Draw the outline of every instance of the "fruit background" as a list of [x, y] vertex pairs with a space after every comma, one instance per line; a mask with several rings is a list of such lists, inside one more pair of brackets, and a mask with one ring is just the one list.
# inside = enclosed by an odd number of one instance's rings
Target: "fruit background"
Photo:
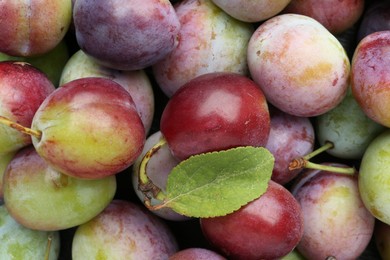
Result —
[[[132, 125], [133, 136], [141, 135], [145, 128], [144, 137], [134, 138], [133, 145], [139, 148], [122, 168], [115, 168], [108, 178], [116, 178], [116, 187], [114, 192], [109, 185], [102, 184], [101, 190], [106, 189], [105, 193], [113, 195], [110, 199], [131, 202], [145, 208], [138, 193], [134, 171], [139, 165], [142, 145], [134, 143], [144, 141], [162, 129], [164, 113], [168, 103], [184, 84], [201, 75], [214, 72], [231, 72], [252, 80], [261, 86], [273, 86], [275, 81], [275, 88], [262, 89], [268, 103], [270, 114], [268, 127], [279, 120], [280, 125], [298, 123], [305, 131], [306, 144], [299, 138], [290, 141], [294, 147], [302, 146], [300, 154], [288, 155], [281, 169], [275, 168], [273, 179], [292, 192], [302, 205], [306, 202], [299, 185], [307, 187], [316, 184], [308, 183], [302, 184], [298, 182], [316, 170], [303, 169], [283, 173], [292, 156], [298, 157], [303, 156], [325, 145], [327, 140], [334, 138], [337, 149], [329, 149], [310, 159], [311, 163], [328, 164], [360, 170], [363, 155], [371, 141], [390, 126], [385, 112], [375, 112], [381, 109], [386, 110], [386, 100], [379, 100], [367, 103], [369, 99], [359, 87], [364, 88], [365, 78], [370, 86], [378, 85], [388, 89], [390, 84], [390, 2], [385, 0], [347, 1], [289, 1], [258, 1], [258, 11], [254, 5], [243, 11], [239, 8], [243, 1], [193, 1], [189, 0], [175, 1], [140, 1], [132, 0], [130, 4], [123, 1], [111, 1], [125, 6], [109, 7], [105, 1], [73, 0], [72, 5], [72, 14], [61, 14], [73, 18], [68, 27], [64, 26], [67, 22], [60, 19], [61, 10], [69, 10], [64, 1], [46, 1], [57, 6], [52, 11], [58, 15], [52, 25], [41, 17], [35, 18], [37, 24], [47, 23], [45, 27], [47, 35], [55, 35], [48, 29], [56, 27], [68, 28], [60, 35], [52, 36], [53, 40], [37, 34], [36, 39], [45, 39], [44, 42], [34, 42], [27, 44], [31, 47], [27, 53], [22, 39], [11, 34], [9, 23], [15, 24], [15, 18], [9, 15], [13, 7], [25, 4], [19, 1], [3, 1], [0, 5], [0, 38], [8, 40], [0, 40], [0, 60], [10, 60], [25, 61], [44, 72], [55, 88], [79, 78], [93, 76], [114, 78], [118, 84], [141, 85], [136, 89], [129, 90], [132, 97], [132, 102], [123, 97], [123, 103], [130, 104], [124, 108], [133, 113], [142, 106], [142, 113]], [[363, 215], [368, 212], [365, 205], [352, 209], [354, 214], [358, 214], [363, 224], [354, 218], [351, 222], [362, 233], [367, 232], [369, 237], [366, 244], [361, 242], [364, 247], [354, 249], [362, 252], [357, 259], [388, 259], [390, 253], [384, 249], [389, 245], [389, 232], [385, 223], [390, 216]], [[234, 259], [229, 250], [219, 248], [206, 237], [198, 218], [171, 219], [164, 215], [157, 218], [166, 225], [176, 241], [178, 248], [173, 250], [192, 248], [206, 248], [225, 255], [229, 259]], [[385, 32], [382, 41], [386, 49], [374, 61], [378, 68], [373, 70], [380, 74], [371, 75], [365, 67], [370, 61], [362, 59], [361, 71], [355, 73], [353, 79], [346, 63], [351, 64], [359, 43], [368, 35], [381, 31]], [[79, 224], [70, 227], [64, 226], [51, 230], [58, 230], [60, 239], [58, 259], [72, 259], [72, 242]], [[301, 67], [314, 64], [320, 59], [333, 64], [329, 67], [309, 72], [302, 81], [308, 82], [311, 76], [317, 89], [305, 90], [294, 88], [294, 83]], [[288, 44], [291, 39], [295, 55], [307, 64], [295, 64], [288, 60], [288, 64], [279, 63], [281, 43]], [[133, 33], [130, 38], [138, 39], [130, 42], [120, 36], [121, 29], [139, 23], [144, 23], [144, 29]], [[285, 154], [291, 152], [286, 144], [270, 143], [264, 142], [255, 145], [264, 146], [277, 156], [277, 152]], [[136, 6], [131, 8], [126, 5], [139, 6], [139, 13], [128, 15], [122, 24], [111, 25], [115, 23], [107, 13], [126, 16], [118, 10], [137, 10]], [[332, 119], [342, 113], [350, 115], [351, 126], [334, 130], [337, 126], [331, 125]], [[299, 30], [290, 35], [299, 35], [294, 39], [281, 38], [285, 30], [293, 30], [295, 22], [307, 30], [301, 35]], [[111, 135], [118, 139], [118, 144], [108, 143], [98, 152], [103, 153], [111, 145], [120, 151], [123, 140], [129, 140], [112, 131]], [[340, 177], [340, 183], [356, 191], [358, 182], [357, 178], [351, 181], [349, 177]], [[211, 24], [218, 44], [209, 49], [204, 35], [209, 35]], [[360, 128], [366, 130], [357, 145], [342, 150], [353, 142], [354, 131]], [[33, 139], [29, 144], [30, 139], [18, 141], [18, 150], [40, 142]], [[352, 245], [343, 245], [343, 238], [333, 237], [334, 242], [339, 244], [346, 251], [351, 251]], [[148, 5], [154, 5], [160, 9], [159, 15], [154, 16], [146, 11]], [[375, 159], [366, 159], [364, 172], [375, 168], [371, 165], [380, 155], [376, 154]], [[308, 257], [298, 256], [284, 259], [316, 259], [302, 246], [302, 250]], [[261, 137], [267, 139], [269, 130], [256, 131], [257, 142]], [[8, 135], [14, 135], [4, 125], [0, 138], [6, 140]], [[113, 36], [114, 42], [101, 40], [104, 30]], [[32, 114], [29, 123], [25, 123], [25, 127], [40, 126], [39, 118], [32, 122]], [[17, 200], [18, 195], [11, 196], [11, 188], [4, 189], [10, 203], [11, 198]], [[333, 182], [337, 177], [328, 177], [321, 173], [322, 181]], [[337, 77], [332, 89], [326, 87], [331, 79], [326, 77]], [[281, 77], [287, 71], [292, 71], [294, 79]], [[128, 83], [125, 78], [130, 75], [139, 83]], [[383, 136], [383, 140], [377, 141], [376, 146], [385, 145], [387, 138]], [[280, 90], [276, 89], [277, 85], [291, 85], [291, 91], [287, 87]], [[91, 172], [85, 171], [83, 177], [97, 174], [93, 168]], [[324, 244], [331, 244], [331, 240], [327, 241], [327, 236], [320, 237]], [[274, 55], [275, 59], [269, 58], [270, 64], [260, 63], [268, 57]], [[77, 178], [82, 175], [69, 170], [69, 175]], [[99, 30], [97, 24], [102, 21], [107, 27]], [[288, 16], [298, 14], [304, 16], [303, 20]], [[198, 45], [198, 52], [190, 53], [194, 45]], [[0, 72], [0, 81], [4, 78], [7, 72]], [[85, 117], [94, 118], [100, 116], [96, 113]], [[341, 210], [343, 205], [335, 204], [334, 208]], [[336, 259], [350, 259], [342, 254]], [[342, 50], [336, 46], [335, 39], [341, 44]], [[9, 116], [8, 112], [0, 112], [0, 116]], [[385, 200], [390, 196], [386, 192], [382, 192]], [[376, 234], [373, 225], [367, 224], [371, 221], [375, 222]], [[349, 80], [354, 80], [354, 86], [350, 87]], [[278, 135], [275, 129], [273, 138], [278, 139]], [[0, 149], [8, 146], [0, 142]], [[317, 50], [316, 55], [308, 53], [309, 48], [313, 53]], [[7, 183], [11, 176], [2, 179]], [[387, 177], [377, 177], [384, 182]], [[374, 45], [367, 41], [367, 48]], [[60, 171], [67, 171], [66, 164]], [[310, 47], [314, 45], [318, 47], [313, 51]], [[368, 53], [361, 53], [362, 57], [367, 57]], [[26, 151], [26, 159], [32, 151]], [[276, 170], [282, 171], [276, 178]], [[381, 172], [379, 165], [374, 171]], [[357, 206], [361, 201], [354, 198]], [[85, 81], [85, 85], [96, 84]], [[4, 159], [8, 153], [2, 151]], [[283, 161], [282, 156], [278, 155], [278, 160]], [[316, 219], [316, 215], [311, 215], [310, 219]], [[346, 212], [351, 208], [344, 205]], [[254, 106], [251, 110], [262, 109]], [[113, 92], [118, 87], [114, 83]], [[0, 104], [5, 107], [5, 103], [0, 100]], [[103, 156], [107, 158], [111, 154], [107, 153]], [[17, 214], [17, 209], [9, 211]], [[103, 169], [102, 174], [106, 173], [108, 169]], [[382, 190], [376, 186], [371, 189]], [[0, 82], [0, 88], [6, 84]], [[345, 240], [354, 240], [348, 236]], [[15, 169], [20, 164], [15, 162]], [[235, 257], [240, 260], [246, 257]], [[252, 16], [250, 10], [257, 15]], [[258, 32], [257, 28], [265, 28]], [[360, 79], [355, 75], [363, 75]], [[272, 19], [279, 16], [280, 20]], [[378, 151], [373, 148], [371, 153]], [[21, 17], [27, 16], [21, 12]], [[43, 114], [43, 120], [48, 114]], [[267, 131], [266, 138], [262, 136]], [[23, 216], [18, 220], [23, 222]], [[226, 33], [227, 27], [231, 30]], [[380, 247], [378, 241], [383, 243]], [[278, 27], [281, 22], [283, 27]], [[364, 208], [364, 212], [358, 211]], [[206, 220], [202, 225], [206, 226]], [[273, 250], [274, 245], [269, 246]]]

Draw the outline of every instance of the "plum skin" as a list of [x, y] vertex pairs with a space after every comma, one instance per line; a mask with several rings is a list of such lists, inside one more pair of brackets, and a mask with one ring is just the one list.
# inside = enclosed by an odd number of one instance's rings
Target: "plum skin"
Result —
[[134, 70], [143, 69], [152, 65], [163, 58], [173, 50], [177, 44], [177, 38], [180, 27], [180, 23], [172, 5], [168, 0], [152, 0], [148, 1], [134, 0], [124, 2], [119, 0], [106, 1], [106, 0], [80, 0], [75, 2], [73, 12], [74, 24], [77, 42], [80, 47], [84, 52], [92, 57], [100, 64], [112, 68], [120, 70]]
[[[357, 176], [348, 175], [314, 169], [309, 169], [302, 173], [291, 188], [292, 193], [301, 206], [304, 222], [304, 233], [300, 242], [297, 246], [298, 251], [307, 259], [324, 259], [330, 256], [340, 259], [356, 259], [361, 255], [370, 242], [374, 230], [375, 218], [366, 208], [360, 195]], [[336, 163], [324, 163], [322, 164], [338, 167], [347, 167], [347, 165]]]
[[390, 109], [390, 74], [389, 70], [390, 62], [390, 53], [389, 49], [390, 43], [390, 31], [378, 31], [380, 32], [375, 32], [363, 38], [356, 47], [352, 60], [351, 75], [351, 81], [352, 93], [359, 105], [367, 116], [378, 123], [388, 127], [390, 126], [390, 117], [388, 112]]
[[153, 65], [153, 74], [158, 85], [168, 97], [171, 97], [181, 86], [197, 76], [207, 73], [219, 71], [232, 72], [238, 73], [244, 75], [248, 75], [248, 71], [246, 59], [246, 48], [248, 41], [254, 30], [253, 26], [248, 23], [244, 23], [232, 18], [215, 5], [209, 0], [196, 1], [194, 0], [186, 0], [179, 3], [174, 6], [176, 12], [181, 24], [178, 40], [178, 44], [176, 48], [162, 60]]
[[0, 28], [0, 51], [12, 56], [32, 57], [45, 54], [55, 48], [65, 36], [71, 23], [72, 17], [72, 13], [71, 0], [28, 1], [20, 0], [15, 0], [11, 1], [0, 1], [0, 15], [1, 19]]
[[145, 141], [145, 129], [131, 96], [122, 86], [110, 79], [96, 77], [89, 77], [74, 80], [63, 85], [46, 98], [37, 111], [32, 122], [32, 128], [42, 132], [42, 137], [39, 139], [33, 136], [32, 141], [39, 154], [56, 170], [74, 177], [94, 179], [116, 174], [130, 166], [136, 159], [142, 151]]
[[268, 139], [270, 128], [270, 117], [267, 102], [260, 88], [250, 79], [237, 73], [221, 72], [203, 74], [195, 78], [186, 84], [175, 93], [168, 102], [162, 113], [160, 125], [160, 129], [174, 156], [180, 160], [186, 159], [192, 155], [208, 152], [223, 150], [239, 146], [264, 146]]
[[339, 41], [317, 21], [307, 16], [295, 14], [282, 14], [269, 19], [260, 25], [253, 34], [249, 42], [247, 59], [251, 77], [260, 86], [269, 102], [281, 110], [292, 115], [306, 117], [312, 117], [325, 113], [339, 104], [346, 94], [349, 85], [350, 63], [347, 54]]
[[175, 237], [167, 225], [160, 219], [144, 208], [132, 202], [123, 200], [115, 199], [98, 215], [94, 218], [78, 227], [75, 233], [72, 244], [72, 259], [85, 259], [91, 257], [98, 259], [157, 259], [165, 260], [171, 255], [178, 251], [178, 245]]
[[[26, 127], [30, 127], [34, 116], [39, 107], [46, 97], [54, 91], [55, 87], [45, 74], [28, 63], [22, 62], [4, 61], [0, 63], [0, 97], [1, 115]], [[14, 152], [21, 148], [31, 144], [31, 137], [7, 126], [0, 126], [0, 154]]]
[[268, 187], [267, 191], [257, 199], [240, 208], [239, 210], [224, 216], [209, 218], [200, 218], [202, 232], [211, 245], [230, 259], [243, 259], [247, 260], [258, 259], [273, 259], [284, 256], [291, 252], [299, 242], [303, 234], [303, 217], [299, 203], [285, 187], [271, 180]]

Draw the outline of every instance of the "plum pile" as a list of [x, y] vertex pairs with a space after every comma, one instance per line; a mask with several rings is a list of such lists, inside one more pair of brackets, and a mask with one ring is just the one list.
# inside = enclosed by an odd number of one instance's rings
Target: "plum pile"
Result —
[[249, 1], [239, 0], [73, 0], [25, 1], [0, 0], [0, 219], [0, 259], [200, 259], [216, 260], [229, 259], [390, 259], [390, 115], [390, 2], [386, 0], [332, 0], [328, 1], [268, 0]]

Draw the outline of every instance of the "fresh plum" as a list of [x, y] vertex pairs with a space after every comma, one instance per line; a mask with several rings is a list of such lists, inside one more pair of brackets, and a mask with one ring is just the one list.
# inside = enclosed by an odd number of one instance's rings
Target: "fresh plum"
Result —
[[267, 190], [263, 195], [234, 212], [224, 216], [200, 219], [201, 227], [205, 237], [216, 249], [224, 254], [229, 259], [257, 260], [258, 259], [276, 259], [286, 255], [294, 249], [301, 239], [303, 232], [303, 216], [298, 202], [288, 190], [281, 185], [271, 180]]
[[92, 57], [99, 63], [105, 66], [121, 70], [134, 70], [143, 69], [155, 63], [163, 58], [167, 55], [176, 47], [178, 34], [180, 27], [180, 23], [172, 4], [167, 0], [130, 0], [126, 1], [118, 0], [77, 0], [74, 5], [73, 10], [73, 18], [76, 37], [78, 45], [84, 52]]
[[252, 78], [262, 89], [268, 101], [276, 107], [285, 112], [296, 116], [309, 117], [316, 116], [326, 112], [338, 105], [346, 94], [349, 83], [350, 69], [350, 64], [347, 54], [339, 41], [317, 21], [307, 16], [296, 14], [281, 14], [269, 19], [260, 25], [252, 36], [248, 46], [248, 65]]
[[212, 0], [214, 3], [227, 13], [238, 20], [251, 23], [260, 22], [270, 18], [278, 14], [289, 4], [291, 0], [258, 0], [254, 1], [240, 0]]
[[0, 2], [0, 15], [1, 19], [0, 26], [0, 51], [12, 56], [35, 56], [44, 54], [55, 48], [65, 36], [71, 23], [72, 17], [72, 13], [71, 0], [28, 1], [22, 0], [8, 0]]
[[[375, 219], [371, 213], [367, 210], [360, 196], [358, 185], [358, 177], [354, 176], [314, 169], [309, 169], [302, 173], [299, 177], [290, 190], [301, 206], [304, 223], [304, 234], [297, 248], [302, 255], [308, 259], [327, 259], [327, 257], [333, 257], [337, 259], [357, 259], [363, 252], [370, 242], [374, 229]], [[322, 164], [338, 167], [347, 167], [346, 165], [335, 163], [324, 163]]]
[[191, 80], [176, 92], [168, 102], [163, 111], [160, 123], [160, 129], [173, 155], [180, 160], [186, 159], [192, 155], [207, 152], [223, 150], [239, 146], [264, 146], [268, 139], [270, 128], [270, 117], [267, 102], [260, 88], [249, 78], [236, 73], [222, 72], [203, 74]]
[[76, 79], [87, 77], [101, 77], [108, 78], [118, 83], [128, 91], [133, 99], [138, 112], [145, 128], [145, 132], [148, 133], [151, 127], [154, 113], [154, 95], [151, 82], [148, 76], [144, 70], [128, 71], [122, 71], [108, 68], [100, 65], [93, 59], [87, 55], [81, 50], [79, 50], [73, 54], [63, 68], [60, 79], [60, 85], [62, 85]]
[[[49, 94], [55, 90], [55, 86], [43, 72], [37, 69], [30, 64], [24, 62], [6, 61], [2, 61], [0, 65], [0, 115], [10, 120], [18, 123], [26, 127], [30, 127], [34, 116], [39, 107]], [[5, 125], [0, 125], [0, 154], [13, 152], [32, 143], [31, 137]]]
[[390, 115], [388, 112], [390, 109], [390, 69], [390, 30], [386, 31], [375, 32], [367, 36], [361, 40], [355, 50], [352, 61], [351, 74], [351, 81], [352, 93], [358, 103], [366, 115], [373, 120], [387, 127], [390, 127]]
[[178, 251], [178, 245], [176, 240], [169, 227], [156, 216], [138, 205], [128, 201], [122, 200], [113, 200], [101, 213], [91, 220], [79, 226], [74, 235], [72, 245], [72, 259], [77, 260], [83, 260], [92, 257], [96, 259], [142, 259], [165, 260], [171, 255]]
[[280, 184], [285, 185], [297, 176], [302, 169], [289, 170], [289, 164], [293, 159], [304, 156], [313, 151], [315, 139], [315, 135], [313, 126], [309, 118], [290, 115], [275, 108], [270, 108], [271, 124], [270, 132], [267, 144], [265, 146], [273, 155], [275, 158], [275, 162], [271, 179]]
[[240, 22], [228, 15], [215, 5], [209, 0], [184, 0], [175, 5], [175, 10], [181, 23], [181, 27], [178, 39], [178, 46], [165, 58], [153, 66], [153, 73], [158, 85], [169, 98], [184, 84], [193, 78], [200, 75], [213, 72], [233, 72], [245, 75], [249, 74], [246, 61], [246, 47], [250, 37], [254, 30], [252, 24]]
[[31, 128], [40, 135], [31, 137], [33, 144], [39, 154], [55, 169], [65, 174], [80, 178], [96, 179], [115, 174], [129, 167], [136, 159], [142, 151], [145, 140], [145, 129], [131, 96], [122, 86], [110, 79], [98, 77], [88, 77], [74, 80], [67, 83], [58, 88], [47, 97], [38, 109], [33, 118]]
[[333, 34], [337, 35], [352, 27], [359, 20], [363, 13], [365, 5], [365, 0], [329, 0], [325, 1], [311, 0], [292, 0], [283, 11], [285, 13], [293, 13], [305, 15], [313, 18], [318, 21]]

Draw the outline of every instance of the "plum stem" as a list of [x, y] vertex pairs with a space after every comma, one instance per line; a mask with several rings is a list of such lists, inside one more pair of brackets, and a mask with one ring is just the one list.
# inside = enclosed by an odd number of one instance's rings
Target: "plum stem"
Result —
[[328, 141], [324, 143], [324, 145], [315, 150], [308, 154], [303, 157], [306, 160], [308, 160], [325, 151], [334, 147], [334, 144], [332, 142]]
[[1, 116], [0, 117], [0, 123], [4, 125], [8, 126], [19, 131], [19, 132], [33, 136], [37, 138], [37, 139], [41, 139], [42, 136], [42, 132], [40, 131], [31, 129], [21, 125], [5, 117]]
[[144, 204], [148, 208], [154, 210], [156, 207], [151, 205], [151, 199], [153, 198], [161, 200], [164, 200], [165, 196], [161, 189], [155, 185], [147, 175], [147, 165], [150, 160], [155, 153], [162, 147], [167, 144], [166, 139], [162, 137], [153, 147], [146, 152], [141, 161], [139, 166], [138, 177], [139, 181], [138, 188], [145, 196]]
[[49, 260], [51, 247], [53, 235], [51, 232], [48, 236], [47, 247], [46, 245], [45, 255], [44, 259], [47, 260]]
[[305, 164], [304, 168], [311, 169], [315, 169], [319, 170], [332, 172], [336, 173], [340, 173], [348, 175], [353, 175], [357, 172], [356, 171], [354, 167], [340, 167], [328, 165], [319, 164], [308, 161], [306, 161]]
[[312, 152], [302, 157], [292, 160], [289, 165], [289, 170], [291, 171], [293, 170], [306, 168], [311, 169], [315, 169], [332, 172], [345, 174], [349, 175], [353, 175], [356, 173], [356, 169], [353, 167], [340, 167], [320, 164], [314, 163], [309, 161], [310, 159], [319, 154], [325, 151], [334, 147], [334, 144], [331, 142], [326, 142], [325, 144]]

